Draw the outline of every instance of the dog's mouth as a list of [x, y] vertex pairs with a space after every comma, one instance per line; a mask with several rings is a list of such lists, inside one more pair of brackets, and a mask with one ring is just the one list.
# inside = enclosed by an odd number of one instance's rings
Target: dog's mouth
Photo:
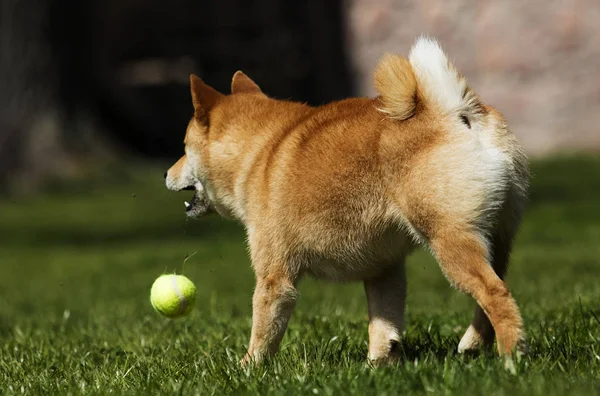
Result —
[[195, 192], [192, 198], [189, 202], [184, 200], [184, 202], [186, 213], [188, 217], [199, 217], [209, 213], [211, 209], [210, 201], [202, 184], [199, 182], [194, 185], [189, 186], [182, 189], [183, 190], [194, 190]]

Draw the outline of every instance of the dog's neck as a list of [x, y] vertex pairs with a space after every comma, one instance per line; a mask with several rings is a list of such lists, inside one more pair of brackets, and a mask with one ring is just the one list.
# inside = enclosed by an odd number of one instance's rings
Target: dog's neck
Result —
[[222, 211], [242, 221], [245, 217], [245, 204], [251, 191], [247, 191], [248, 178], [256, 176], [259, 167], [269, 166], [257, 160], [262, 151], [269, 149], [270, 143], [289, 133], [297, 123], [314, 109], [301, 103], [270, 99], [262, 95], [249, 94], [231, 96], [219, 106], [211, 116], [212, 125], [209, 135], [208, 153], [209, 163], [209, 183], [216, 204], [222, 206]]

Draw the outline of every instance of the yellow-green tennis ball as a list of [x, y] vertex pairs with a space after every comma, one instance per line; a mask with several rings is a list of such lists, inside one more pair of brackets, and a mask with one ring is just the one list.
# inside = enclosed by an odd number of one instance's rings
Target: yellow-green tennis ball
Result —
[[165, 316], [171, 318], [175, 318], [187, 315], [191, 310], [194, 304], [196, 296], [196, 287], [188, 278], [182, 275], [177, 275], [171, 274], [169, 275], [163, 275], [157, 278], [153, 284], [151, 289], [150, 300], [153, 307], [156, 311]]

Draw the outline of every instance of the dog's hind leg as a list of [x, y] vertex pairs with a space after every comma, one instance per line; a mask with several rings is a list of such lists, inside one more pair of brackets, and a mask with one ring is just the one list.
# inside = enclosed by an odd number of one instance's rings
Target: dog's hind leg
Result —
[[[454, 226], [436, 230], [430, 240], [430, 245], [445, 275], [456, 287], [474, 297], [482, 311], [489, 320], [496, 334], [498, 342], [498, 350], [501, 355], [511, 355], [524, 338], [522, 320], [517, 306], [506, 285], [489, 263], [487, 258], [489, 254], [484, 238], [470, 227], [455, 225]], [[482, 338], [490, 335], [481, 333]]]
[[[507, 195], [507, 199], [499, 213], [498, 219], [490, 238], [490, 245], [491, 253], [490, 258], [492, 267], [500, 279], [504, 279], [507, 271], [514, 238], [519, 225], [523, 210], [523, 198], [512, 189]], [[488, 348], [492, 346], [495, 334], [492, 324], [482, 308], [479, 304], [475, 311], [473, 321], [461, 339], [458, 348], [458, 352], [462, 353], [482, 348]]]
[[[461, 353], [482, 348], [489, 348], [493, 344], [495, 333], [492, 325], [490, 321], [482, 308], [478, 305], [475, 311], [475, 315], [471, 324], [463, 336], [458, 346], [458, 352]], [[503, 280], [508, 266], [508, 259], [510, 251], [510, 243], [499, 234], [494, 234], [491, 239], [491, 265], [498, 277]]]

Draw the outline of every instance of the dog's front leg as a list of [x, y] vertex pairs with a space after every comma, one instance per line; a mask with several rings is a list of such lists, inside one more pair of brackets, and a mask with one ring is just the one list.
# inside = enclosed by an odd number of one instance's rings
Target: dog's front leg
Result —
[[295, 280], [290, 278], [285, 271], [274, 270], [257, 271], [257, 281], [253, 299], [253, 312], [251, 337], [248, 352], [241, 362], [244, 367], [250, 362], [259, 363], [264, 357], [275, 353], [283, 337], [297, 298], [297, 291], [295, 287]]
[[378, 276], [364, 282], [368, 301], [369, 319], [369, 346], [368, 357], [370, 362], [375, 365], [393, 361], [398, 357], [400, 350], [399, 344], [404, 324], [404, 316], [406, 289], [405, 270], [405, 264], [403, 259], [402, 261], [387, 268]]

